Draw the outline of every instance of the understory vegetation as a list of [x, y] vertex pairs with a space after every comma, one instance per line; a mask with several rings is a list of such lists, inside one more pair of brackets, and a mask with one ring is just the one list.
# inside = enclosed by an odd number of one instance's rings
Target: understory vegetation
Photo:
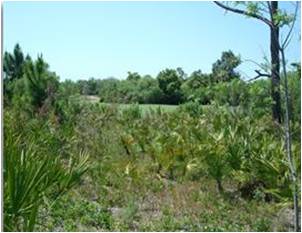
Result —
[[[17, 46], [12, 54], [6, 53], [4, 59], [4, 225], [4, 231], [223, 231], [291, 231], [292, 189], [289, 166], [285, 153], [284, 136], [284, 126], [273, 121], [271, 111], [270, 82], [267, 78], [245, 83], [234, 70], [241, 60], [230, 52], [224, 53], [219, 61], [213, 65], [213, 72], [208, 76], [196, 71], [188, 78], [181, 69], [175, 70], [168, 69], [159, 73], [157, 78], [141, 77], [137, 74], [129, 73], [127, 80], [88, 80], [96, 84], [95, 91], [85, 92], [76, 83], [69, 81], [60, 82], [56, 74], [50, 71], [41, 55], [34, 61], [28, 56], [24, 59], [21, 47]], [[292, 133], [292, 152], [299, 180], [301, 159], [300, 116], [300, 66], [289, 73], [289, 84]], [[101, 101], [79, 101], [78, 95], [98, 95]], [[170, 109], [166, 106], [142, 107], [140, 103], [177, 105]], [[122, 108], [112, 103], [134, 103]], [[91, 88], [85, 84], [83, 88]]]

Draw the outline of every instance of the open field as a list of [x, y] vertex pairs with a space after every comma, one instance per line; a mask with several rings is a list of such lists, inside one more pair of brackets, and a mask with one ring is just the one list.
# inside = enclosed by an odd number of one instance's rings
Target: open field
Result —
[[[161, 111], [168, 112], [174, 111], [176, 110], [178, 106], [177, 105], [173, 105], [155, 104], [138, 104], [137, 105], [142, 111], [143, 113], [147, 112], [151, 110], [152, 111], [157, 111], [159, 108]], [[126, 109], [130, 109], [128, 108], [136, 105], [136, 104], [105, 104], [104, 102], [104, 105], [115, 105], [122, 110]]]
[[177, 105], [157, 104], [130, 104], [110, 103], [101, 103], [99, 102], [100, 98], [96, 96], [81, 96], [75, 98], [84, 103], [90, 103], [94, 104], [98, 103], [100, 107], [101, 106], [112, 106], [116, 107], [121, 110], [127, 109], [130, 107], [135, 106], [139, 106], [140, 110], [144, 113], [145, 113], [151, 110], [153, 111], [157, 111], [160, 108], [161, 111], [168, 112], [174, 111], [176, 110], [178, 106]]

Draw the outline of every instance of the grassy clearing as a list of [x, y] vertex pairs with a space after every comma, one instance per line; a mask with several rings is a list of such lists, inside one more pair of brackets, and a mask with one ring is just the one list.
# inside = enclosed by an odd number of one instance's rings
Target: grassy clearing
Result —
[[129, 104], [109, 103], [100, 103], [99, 100], [100, 98], [97, 96], [87, 96], [81, 95], [83, 96], [75, 97], [75, 98], [79, 100], [82, 103], [87, 104], [89, 103], [94, 104], [98, 104], [101, 106], [114, 106], [121, 110], [127, 109], [130, 107], [138, 105], [143, 114], [150, 111], [150, 110], [154, 111], [158, 111], [160, 109], [161, 111], [168, 112], [174, 111], [177, 109], [178, 105], [174, 105], [156, 104]]
[[[153, 104], [138, 104], [138, 105], [140, 109], [143, 113], [149, 112], [150, 110], [153, 111], [158, 111], [160, 109], [161, 111], [168, 112], [174, 111], [176, 110], [178, 106], [176, 105], [171, 105]], [[124, 110], [124, 109], [128, 109], [133, 106], [137, 106], [134, 104], [111, 104], [101, 103], [101, 105], [116, 105], [119, 109]]]

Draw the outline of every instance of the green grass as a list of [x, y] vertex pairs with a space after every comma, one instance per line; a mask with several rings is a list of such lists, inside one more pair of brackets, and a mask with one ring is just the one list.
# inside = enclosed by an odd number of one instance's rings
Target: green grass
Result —
[[[80, 95], [82, 96], [74, 97], [82, 103], [90, 103], [95, 104], [99, 103], [100, 106], [109, 106], [111, 105], [116, 106], [120, 109], [123, 110], [135, 105], [137, 104], [131, 104], [111, 103], [100, 103], [99, 101], [99, 97], [97, 96], [90, 96]], [[157, 111], [160, 107], [161, 111], [167, 112], [171, 112], [177, 109], [178, 105], [174, 105], [158, 104], [138, 104], [140, 109], [142, 112], [144, 114], [150, 110]]]
[[[171, 105], [153, 104], [138, 104], [139, 108], [141, 109], [143, 113], [145, 113], [151, 110], [155, 111], [159, 109], [159, 107], [162, 111], [166, 112], [170, 112], [176, 110], [178, 106], [176, 105]], [[132, 106], [134, 106], [137, 104], [110, 104], [102, 103], [100, 104], [107, 105], [114, 105], [118, 106], [121, 110], [126, 109]]]

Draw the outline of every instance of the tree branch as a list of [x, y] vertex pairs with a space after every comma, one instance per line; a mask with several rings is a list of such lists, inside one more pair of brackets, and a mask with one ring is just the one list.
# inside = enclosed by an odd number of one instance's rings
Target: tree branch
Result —
[[258, 66], [260, 69], [265, 71], [270, 69], [270, 65], [268, 68], [268, 65], [264, 64], [260, 64], [255, 61], [251, 59], [246, 59], [242, 61], [245, 62], [250, 62]]
[[230, 7], [221, 3], [217, 1], [214, 1], [215, 4], [224, 9], [228, 11], [229, 11], [239, 14], [244, 15], [261, 20], [262, 21], [267, 24], [267, 25], [271, 27], [272, 26], [273, 26], [271, 21], [264, 17], [260, 15], [254, 13], [250, 13], [246, 11]]
[[272, 9], [270, 1], [267, 1], [268, 8], [270, 13], [271, 19], [272, 23], [273, 22], [273, 18]]
[[259, 70], [255, 70], [255, 71], [257, 74], [257, 76], [253, 78], [248, 80], [247, 82], [250, 82], [255, 80], [261, 77], [271, 77], [271, 75], [263, 73], [262, 74]]
[[294, 27], [295, 24], [298, 11], [298, 4], [300, 3], [296, 2], [296, 5], [295, 12], [292, 24], [288, 33], [285, 40], [284, 41], [281, 46], [281, 48], [284, 48], [282, 49], [286, 48], [289, 43], [290, 39], [290, 36]]

